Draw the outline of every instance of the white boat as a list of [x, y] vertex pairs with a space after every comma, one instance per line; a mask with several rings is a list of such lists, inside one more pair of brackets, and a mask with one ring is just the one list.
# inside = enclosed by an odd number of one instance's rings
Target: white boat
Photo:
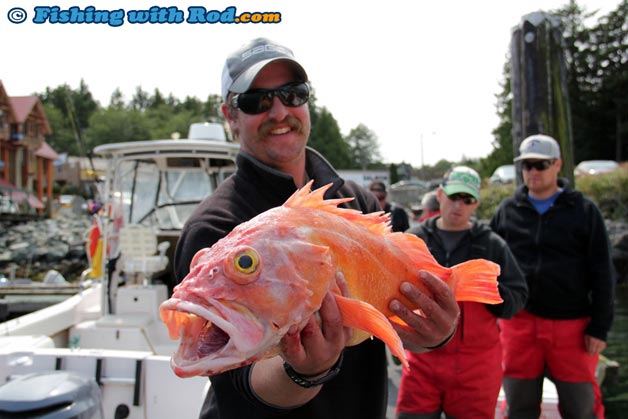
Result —
[[[83, 286], [77, 294], [59, 303], [0, 324], [0, 417], [50, 417], [176, 419], [197, 418], [209, 383], [207, 377], [179, 378], [170, 369], [170, 358], [179, 342], [168, 339], [167, 329], [159, 319], [158, 307], [169, 295], [169, 289], [173, 286], [171, 261], [176, 242], [184, 223], [198, 203], [212, 192], [218, 184], [235, 171], [235, 161], [238, 145], [225, 140], [223, 128], [217, 123], [192, 126], [189, 139], [143, 141], [107, 144], [96, 147], [94, 152], [108, 160], [107, 172], [101, 190], [103, 205], [101, 213], [95, 218], [94, 229], [100, 235], [87, 235], [95, 241], [88, 242], [91, 265], [80, 278]], [[200, 131], [211, 133], [209, 137], [195, 134]]]

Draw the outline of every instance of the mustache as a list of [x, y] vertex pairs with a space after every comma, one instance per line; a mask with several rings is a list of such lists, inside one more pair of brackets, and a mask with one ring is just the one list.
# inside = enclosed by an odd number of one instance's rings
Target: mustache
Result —
[[287, 115], [283, 121], [266, 121], [260, 126], [259, 131], [260, 136], [263, 137], [269, 135], [272, 130], [278, 125], [287, 125], [294, 131], [301, 132], [303, 126], [300, 120], [292, 115]]

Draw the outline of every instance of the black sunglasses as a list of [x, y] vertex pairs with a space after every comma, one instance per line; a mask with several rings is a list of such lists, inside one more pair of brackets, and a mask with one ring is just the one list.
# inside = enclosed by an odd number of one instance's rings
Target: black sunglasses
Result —
[[275, 89], [253, 89], [246, 92], [237, 94], [232, 97], [231, 103], [234, 108], [238, 108], [244, 113], [253, 115], [265, 112], [272, 108], [274, 97], [278, 97], [284, 106], [291, 107], [296, 107], [306, 104], [309, 98], [309, 88], [307, 84], [303, 82], [285, 84]]
[[523, 160], [522, 163], [522, 169], [528, 171], [529, 171], [533, 168], [534, 168], [539, 171], [543, 171], [548, 169], [550, 167], [555, 163], [555, 160], [543, 160], [533, 161]]
[[474, 197], [470, 195], [461, 193], [457, 193], [450, 195], [446, 195], [451, 201], [456, 202], [462, 200], [465, 205], [472, 205], [476, 203], [477, 201], [478, 200]]

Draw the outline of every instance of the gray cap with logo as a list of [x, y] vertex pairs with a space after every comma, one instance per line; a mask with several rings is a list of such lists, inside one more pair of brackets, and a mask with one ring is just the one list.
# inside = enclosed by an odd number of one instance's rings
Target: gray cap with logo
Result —
[[541, 159], [545, 160], [560, 159], [560, 149], [556, 140], [549, 136], [541, 134], [536, 134], [527, 137], [522, 142], [519, 149], [520, 155], [514, 159], [515, 162], [526, 159]]
[[296, 60], [290, 49], [265, 38], [256, 38], [238, 49], [228, 57], [223, 68], [222, 77], [222, 97], [225, 102], [229, 92], [239, 93], [243, 93], [247, 91], [260, 71], [267, 65], [273, 62], [281, 60], [291, 62], [294, 66], [297, 78], [304, 82], [308, 80], [307, 74], [303, 68]]

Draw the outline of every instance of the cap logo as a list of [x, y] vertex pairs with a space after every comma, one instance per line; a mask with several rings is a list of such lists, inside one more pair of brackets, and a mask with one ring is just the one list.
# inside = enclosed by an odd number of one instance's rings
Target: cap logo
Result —
[[267, 52], [278, 52], [286, 55], [291, 56], [292, 54], [290, 50], [284, 47], [276, 45], [268, 44], [256, 46], [246, 51], [241, 54], [241, 59], [246, 60], [253, 56]]
[[463, 184], [475, 187], [479, 185], [478, 179], [474, 176], [468, 173], [454, 172], [451, 176], [447, 183]]

